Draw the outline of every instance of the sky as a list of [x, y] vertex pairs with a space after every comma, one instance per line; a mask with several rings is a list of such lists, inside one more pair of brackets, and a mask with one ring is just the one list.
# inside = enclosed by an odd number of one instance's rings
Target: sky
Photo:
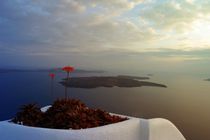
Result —
[[129, 70], [133, 69], [137, 70], [154, 71], [188, 71], [203, 72], [210, 71], [210, 67], [209, 63], [210, 57], [210, 0], [115, 0], [21, 0], [0, 0], [0, 67], [55, 67], [65, 65], [72, 65], [77, 68], [107, 70]]

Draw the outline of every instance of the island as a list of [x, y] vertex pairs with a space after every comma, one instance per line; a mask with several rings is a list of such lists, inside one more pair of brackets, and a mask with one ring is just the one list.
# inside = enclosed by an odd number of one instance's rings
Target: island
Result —
[[147, 74], [147, 76], [155, 76], [152, 74]]
[[78, 88], [89, 88], [106, 87], [138, 87], [147, 86], [160, 87], [167, 88], [167, 86], [162, 84], [145, 81], [141, 81], [149, 79], [149, 77], [141, 77], [122, 75], [118, 75], [120, 76], [100, 76], [82, 77], [74, 77], [67, 79], [63, 79], [60, 83], [65, 86], [69, 87]]
[[205, 79], [205, 81], [210, 81], [210, 77], [209, 79]]
[[123, 75], [118, 75], [117, 77], [119, 78], [130, 79], [143, 80], [147, 80], [151, 78], [147, 77], [143, 77], [135, 76]]

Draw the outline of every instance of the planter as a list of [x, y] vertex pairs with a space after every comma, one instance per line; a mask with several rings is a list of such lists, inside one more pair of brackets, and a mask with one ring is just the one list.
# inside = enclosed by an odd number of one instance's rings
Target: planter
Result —
[[[125, 121], [113, 124], [111, 124], [99, 127], [85, 129], [75, 130], [50, 129], [46, 128], [41, 128], [25, 126], [12, 123], [8, 121], [4, 121], [0, 122], [0, 140], [57, 140], [186, 140], [183, 136], [179, 131], [170, 121], [163, 119], [150, 119], [148, 120], [131, 117]], [[49, 107], [46, 107], [41, 109], [44, 111]]]

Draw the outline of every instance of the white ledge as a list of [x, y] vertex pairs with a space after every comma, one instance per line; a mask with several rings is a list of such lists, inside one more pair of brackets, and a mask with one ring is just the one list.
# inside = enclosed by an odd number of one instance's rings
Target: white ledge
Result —
[[[149, 120], [139, 118], [129, 117], [130, 119], [125, 121], [113, 124], [103, 126], [94, 128], [75, 130], [51, 129], [45, 128], [39, 128], [20, 125], [5, 121], [0, 122], [0, 140], [57, 140], [185, 140], [185, 139], [178, 129], [168, 120], [159, 118], [155, 119], [147, 119]], [[44, 112], [48, 108], [41, 108]]]

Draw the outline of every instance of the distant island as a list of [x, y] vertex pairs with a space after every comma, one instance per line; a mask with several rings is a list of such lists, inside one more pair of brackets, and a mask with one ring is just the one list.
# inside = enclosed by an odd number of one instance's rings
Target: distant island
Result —
[[59, 82], [64, 85], [64, 86], [78, 88], [89, 88], [106, 87], [115, 87], [113, 86], [122, 87], [135, 87], [150, 86], [167, 88], [167, 86], [162, 84], [155, 83], [146, 81], [139, 81], [142, 80], [146, 80], [150, 78], [148, 77], [140, 77], [134, 76], [121, 75], [117, 76], [101, 76], [83, 77], [73, 77], [68, 80], [64, 78], [62, 82]]
[[153, 74], [147, 74], [147, 76], [153, 76]]
[[209, 79], [205, 79], [205, 81], [210, 81], [210, 77]]
[[147, 80], [151, 78], [147, 77], [143, 77], [135, 76], [123, 75], [118, 75], [117, 77], [119, 78], [130, 79], [143, 80]]

